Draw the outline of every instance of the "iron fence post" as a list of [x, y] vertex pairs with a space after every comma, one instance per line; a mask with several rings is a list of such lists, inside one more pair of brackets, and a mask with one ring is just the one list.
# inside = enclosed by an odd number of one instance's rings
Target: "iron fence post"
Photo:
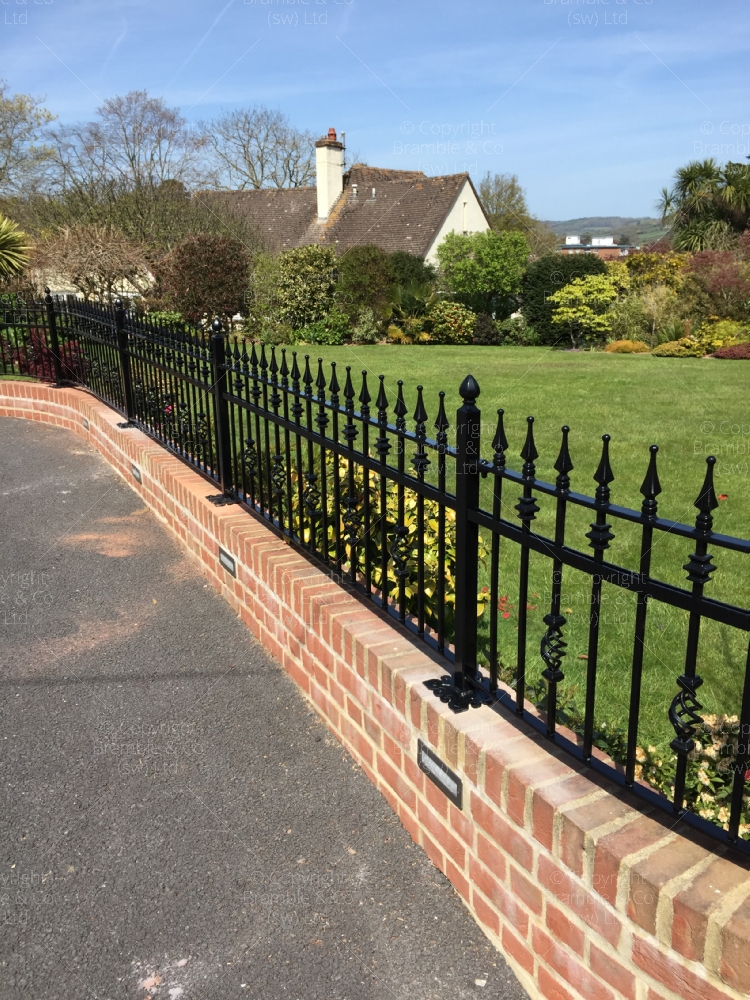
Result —
[[128, 339], [125, 327], [125, 312], [121, 299], [117, 297], [114, 307], [114, 311], [117, 340], [117, 345], [122, 376], [126, 416], [128, 424], [134, 422], [135, 414], [130, 357], [128, 350]]
[[59, 350], [59, 344], [54, 306], [54, 301], [51, 294], [50, 287], [45, 287], [45, 301], [47, 314], [49, 333], [49, 348], [52, 355], [55, 375], [56, 386], [60, 387], [62, 383], [62, 365]]
[[473, 376], [467, 375], [459, 389], [464, 404], [457, 410], [456, 451], [456, 522], [455, 665], [454, 684], [460, 691], [468, 693], [467, 677], [474, 677], [477, 670], [477, 599], [478, 577], [478, 524], [468, 519], [468, 512], [478, 508], [480, 476], [479, 470], [481, 413], [475, 402], [480, 392], [479, 386]]
[[219, 474], [222, 496], [229, 496], [232, 486], [231, 441], [228, 403], [224, 394], [227, 388], [227, 373], [225, 367], [225, 338], [223, 334], [221, 321], [217, 318], [212, 325], [211, 349], [213, 390], [215, 405], [217, 455], [219, 462]]

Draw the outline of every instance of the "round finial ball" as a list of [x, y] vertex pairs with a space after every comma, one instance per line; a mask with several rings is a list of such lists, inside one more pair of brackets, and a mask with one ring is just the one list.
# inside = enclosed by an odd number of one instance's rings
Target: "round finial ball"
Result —
[[222, 330], [222, 325], [221, 321], [218, 317], [213, 320], [211, 329], [212, 329], [214, 333], [220, 333]]

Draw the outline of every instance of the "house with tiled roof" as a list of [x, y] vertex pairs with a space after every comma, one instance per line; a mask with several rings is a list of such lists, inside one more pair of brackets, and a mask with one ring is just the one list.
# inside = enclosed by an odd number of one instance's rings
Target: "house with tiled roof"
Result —
[[257, 226], [266, 245], [276, 251], [314, 244], [332, 246], [341, 253], [356, 245], [375, 245], [388, 252], [405, 251], [435, 263], [437, 248], [449, 232], [468, 233], [482, 232], [491, 227], [468, 173], [430, 177], [419, 171], [388, 169], [356, 164], [345, 172], [343, 166], [343, 144], [338, 140], [334, 129], [329, 129], [328, 135], [316, 142], [316, 186], [307, 188], [257, 189], [211, 193], [211, 198], [219, 198], [230, 204], [233, 211], [244, 215]]

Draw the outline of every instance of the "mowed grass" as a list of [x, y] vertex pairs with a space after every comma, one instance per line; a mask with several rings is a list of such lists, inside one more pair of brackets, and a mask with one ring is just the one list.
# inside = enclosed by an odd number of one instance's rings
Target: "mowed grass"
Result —
[[[640, 489], [648, 464], [650, 443], [659, 445], [658, 468], [663, 492], [659, 498], [660, 516], [692, 524], [698, 512], [693, 505], [704, 479], [707, 454], [716, 454], [716, 493], [726, 495], [715, 512], [715, 531], [750, 538], [750, 478], [748, 471], [750, 440], [749, 364], [708, 359], [659, 359], [654, 357], [556, 351], [539, 348], [356, 346], [296, 348], [301, 354], [336, 362], [341, 385], [349, 364], [358, 394], [362, 369], [367, 369], [373, 412], [379, 374], [384, 374], [390, 405], [395, 404], [398, 379], [402, 379], [409, 413], [414, 413], [417, 384], [423, 385], [430, 433], [438, 410], [438, 390], [446, 392], [446, 409], [452, 425], [460, 402], [458, 388], [466, 373], [472, 373], [480, 385], [479, 406], [482, 412], [482, 455], [491, 460], [497, 407], [504, 408], [509, 467], [520, 471], [527, 416], [533, 415], [538, 477], [554, 482], [561, 424], [569, 424], [573, 490], [593, 495], [603, 433], [611, 434], [611, 502], [640, 509]], [[653, 601], [649, 603], [639, 742], [664, 747], [674, 735], [666, 712], [677, 690], [675, 679], [684, 669], [687, 614]], [[607, 583], [604, 587], [596, 702], [596, 719], [623, 727], [627, 724], [634, 636], [635, 596]], [[699, 693], [705, 714], [738, 714], [747, 654], [747, 636], [736, 630], [704, 620], [701, 635], [698, 669], [705, 682]], [[565, 569], [562, 604], [567, 618], [563, 694], [583, 706], [588, 642], [591, 579], [584, 574]], [[544, 667], [538, 649], [550, 600], [551, 560], [532, 553], [527, 646], [527, 679], [536, 680]], [[507, 598], [499, 627], [499, 648], [503, 665], [513, 668], [517, 661], [518, 545], [502, 541], [500, 595]], [[716, 569], [706, 594], [743, 607], [750, 606], [750, 564], [747, 557], [712, 547]], [[659, 532], [652, 548], [652, 576], [688, 588], [683, 568], [693, 548], [689, 541]], [[610, 518], [615, 537], [606, 558], [630, 569], [638, 569], [640, 528]], [[568, 516], [567, 544], [590, 553], [585, 534], [593, 517], [577, 507]], [[541, 500], [535, 530], [550, 537], [554, 531], [554, 502]], [[518, 490], [505, 483], [502, 516], [515, 521]], [[489, 621], [488, 609], [480, 620], [480, 638], [486, 652]], [[480, 568], [480, 586], [489, 583], [489, 558]], [[483, 482], [482, 503], [491, 506], [489, 480]]]

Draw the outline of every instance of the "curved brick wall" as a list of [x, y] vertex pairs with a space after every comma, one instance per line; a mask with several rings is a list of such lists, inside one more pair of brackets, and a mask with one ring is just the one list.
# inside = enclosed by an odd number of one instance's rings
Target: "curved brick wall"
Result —
[[[561, 756], [543, 739], [489, 707], [454, 716], [421, 683], [441, 667], [377, 613], [335, 583], [253, 517], [235, 507], [215, 508], [205, 499], [212, 486], [136, 429], [119, 430], [117, 415], [85, 392], [26, 382], [0, 381], [0, 415], [33, 419], [72, 429], [100, 450], [201, 565], [206, 576], [292, 676], [331, 729], [390, 803], [409, 833], [450, 880], [493, 943], [503, 952], [530, 994], [556, 1000], [582, 997], [588, 1000], [719, 1000], [747, 996], [750, 989], [750, 881], [747, 864], [671, 829], [669, 819], [635, 807], [627, 794]], [[464, 783], [463, 810], [456, 809], [415, 764], [420, 737], [459, 773]], [[219, 564], [219, 545], [236, 559], [236, 580]], [[141, 484], [132, 477], [132, 463], [140, 470]]]

